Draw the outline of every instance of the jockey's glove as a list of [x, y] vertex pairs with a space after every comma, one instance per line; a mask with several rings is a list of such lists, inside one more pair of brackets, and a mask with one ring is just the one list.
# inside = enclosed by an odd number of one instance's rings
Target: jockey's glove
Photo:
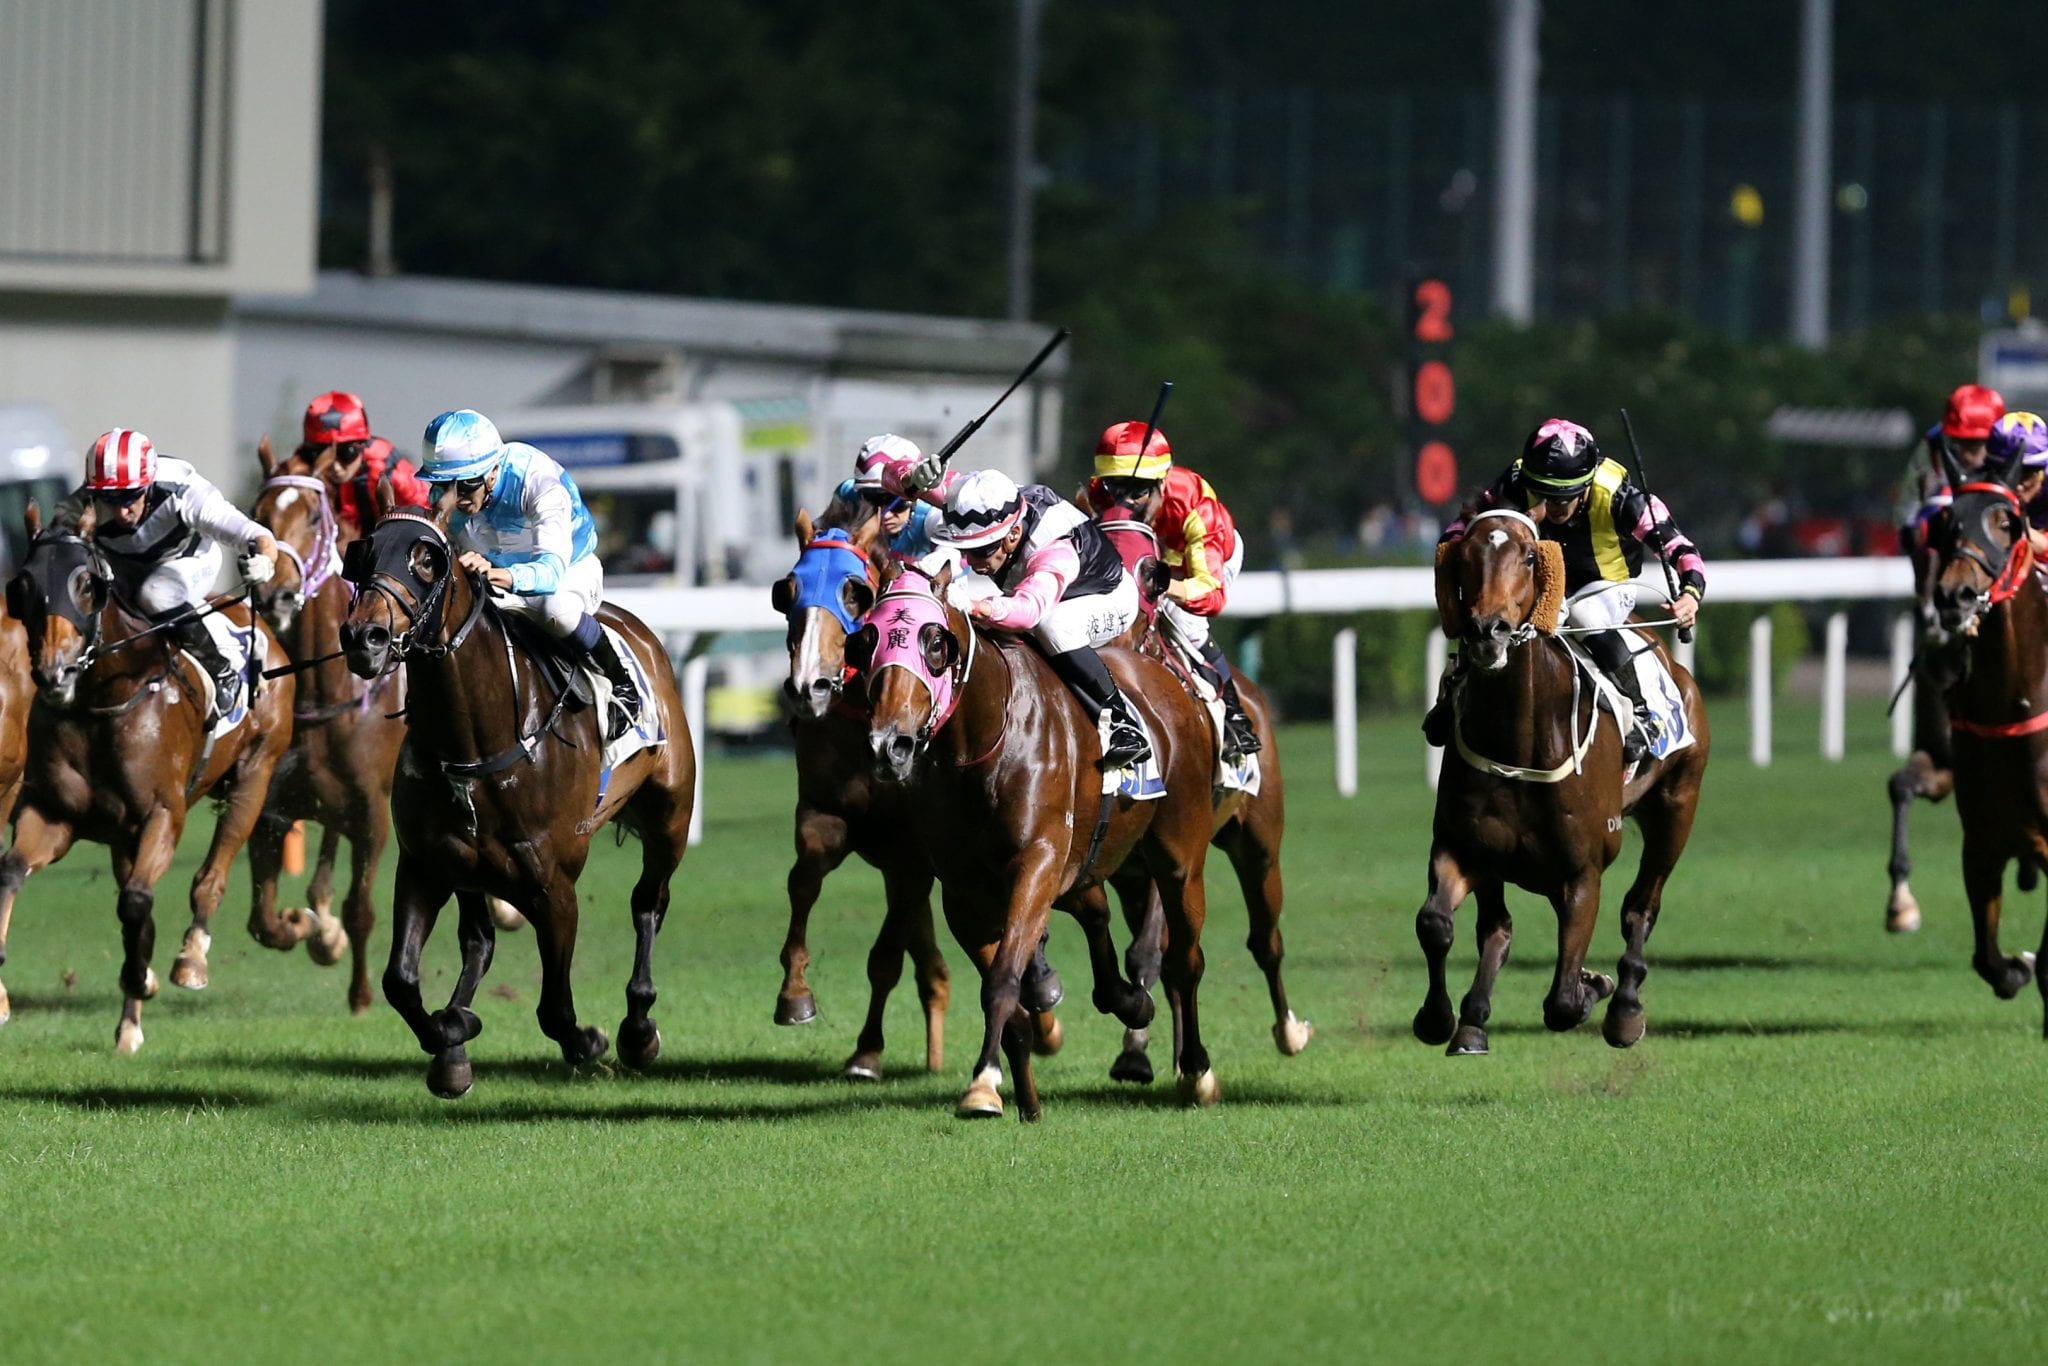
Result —
[[273, 557], [253, 552], [240, 557], [238, 564], [241, 575], [246, 582], [252, 585], [260, 585], [268, 583], [273, 576], [275, 567]]
[[925, 457], [910, 467], [903, 475], [901, 480], [904, 491], [907, 495], [915, 497], [937, 486], [945, 475], [945, 466], [934, 454]]

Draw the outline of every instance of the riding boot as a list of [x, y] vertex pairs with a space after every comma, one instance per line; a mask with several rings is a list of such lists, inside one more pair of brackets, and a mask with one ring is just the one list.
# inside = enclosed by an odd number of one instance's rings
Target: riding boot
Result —
[[[244, 681], [241, 671], [228, 660], [201, 618], [188, 615], [165, 629], [165, 635], [194, 657], [216, 684], [212, 720], [231, 714], [238, 703]], [[178, 613], [187, 613], [190, 609], [180, 607]]]
[[1087, 645], [1048, 657], [1054, 671], [1081, 701], [1090, 720], [1098, 725], [1105, 710], [1110, 716], [1109, 736], [1098, 767], [1105, 771], [1132, 766], [1153, 757], [1145, 735], [1129, 705], [1095, 650]]
[[1455, 681], [1458, 673], [1457, 662], [1455, 658], [1440, 677], [1437, 697], [1423, 718], [1422, 728], [1427, 744], [1440, 748], [1448, 746], [1453, 738]]
[[641, 698], [629, 668], [619, 654], [610, 636], [604, 633], [594, 617], [586, 615], [580, 623], [574, 637], [579, 644], [586, 644], [586, 637], [595, 636], [586, 646], [592, 659], [610, 682], [612, 691], [612, 705], [607, 727], [607, 744], [613, 744], [638, 725], [641, 712]]
[[1585, 639], [1588, 650], [1608, 678], [1633, 706], [1633, 718], [1616, 717], [1623, 734], [1625, 767], [1637, 763], [1661, 735], [1661, 728], [1643, 696], [1627, 640], [1619, 630], [1591, 634]]
[[1253, 722], [1243, 708], [1235, 683], [1234, 674], [1220, 647], [1212, 639], [1203, 643], [1201, 651], [1211, 682], [1217, 689], [1225, 708], [1222, 754], [1225, 759], [1238, 759], [1259, 751], [1263, 747]]

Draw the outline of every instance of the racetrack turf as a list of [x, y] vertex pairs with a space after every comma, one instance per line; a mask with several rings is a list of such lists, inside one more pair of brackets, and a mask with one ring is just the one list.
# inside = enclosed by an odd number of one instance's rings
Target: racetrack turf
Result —
[[[1497, 997], [1491, 1058], [1451, 1060], [1408, 1035], [1424, 982], [1411, 919], [1422, 894], [1428, 806], [1412, 719], [1367, 724], [1358, 801], [1331, 795], [1327, 729], [1289, 730], [1288, 986], [1318, 1035], [1301, 1058], [1278, 1057], [1233, 880], [1213, 878], [1204, 1011], [1225, 1103], [1209, 1113], [1176, 1109], [1170, 1079], [1138, 1091], [1105, 1080], [1119, 1027], [1089, 1010], [1078, 932], [1061, 919], [1052, 946], [1070, 987], [1065, 1051], [1038, 1064], [1046, 1121], [964, 1124], [950, 1115], [980, 1031], [972, 973], [957, 948], [946, 1074], [923, 1075], [917, 1007], [907, 979], [891, 1009], [890, 1076], [877, 1087], [838, 1080], [861, 1010], [880, 879], [862, 867], [834, 877], [812, 925], [819, 1023], [773, 1028], [792, 784], [786, 755], [712, 760], [707, 841], [685, 862], [657, 962], [667, 1054], [649, 1076], [563, 1067], [531, 1018], [538, 981], [530, 934], [505, 935], [484, 994], [473, 1095], [443, 1104], [423, 1088], [425, 1058], [387, 1007], [350, 1019], [341, 975], [245, 939], [246, 871], [238, 869], [202, 995], [164, 987], [137, 1058], [111, 1057], [118, 939], [103, 851], [86, 847], [27, 886], [8, 947], [16, 1019], [0, 1032], [0, 1359], [39, 1360], [1647, 1360], [2041, 1360], [2048, 1352], [2041, 1167], [2048, 1069], [2037, 995], [1999, 1003], [1971, 972], [1952, 805], [1915, 811], [1925, 931], [1894, 939], [1881, 932], [1886, 824], [1882, 719], [1863, 706], [1842, 765], [1811, 758], [1812, 712], [1785, 707], [1777, 765], [1748, 767], [1739, 707], [1724, 707], [1701, 820], [1650, 948], [1649, 1037], [1631, 1052], [1540, 1027], [1555, 937], [1549, 908], [1514, 894], [1521, 937]], [[630, 954], [625, 902], [636, 852], [603, 842], [588, 874], [577, 987], [585, 1020], [615, 1028]], [[174, 952], [203, 821], [163, 887], [158, 971]], [[454, 953], [452, 916], [429, 951], [429, 1005], [445, 998]], [[2039, 902], [2012, 903], [2007, 949], [2036, 945]], [[1595, 944], [1603, 968], [1619, 953], [1614, 877]], [[1470, 975], [1470, 905], [1461, 912], [1453, 994]]]

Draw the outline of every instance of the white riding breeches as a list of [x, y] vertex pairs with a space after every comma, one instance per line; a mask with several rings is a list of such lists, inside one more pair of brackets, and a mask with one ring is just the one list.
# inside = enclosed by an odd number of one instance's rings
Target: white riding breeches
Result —
[[[1210, 618], [1189, 610], [1170, 596], [1160, 603], [1160, 622], [1192, 658], [1199, 656], [1210, 635]], [[1221, 576], [1226, 593], [1240, 572], [1244, 556], [1244, 541], [1240, 535], [1223, 566]]]
[[517, 595], [501, 590], [494, 591], [493, 600], [501, 610], [524, 617], [541, 625], [550, 635], [561, 638], [573, 632], [584, 614], [597, 615], [603, 596], [603, 568], [599, 559], [592, 555], [572, 562], [563, 574], [556, 591], [542, 595]]
[[165, 561], [143, 575], [139, 582], [122, 585], [124, 594], [148, 617], [156, 619], [180, 609], [202, 605], [222, 572], [223, 553], [219, 544], [208, 540], [197, 552]]
[[1108, 592], [1060, 600], [1046, 614], [1031, 632], [1049, 654], [1063, 654], [1082, 647], [1107, 645], [1129, 628], [1138, 615], [1139, 601], [1136, 582], [1127, 572], [1120, 579], [1116, 587]]
[[1571, 595], [1564, 607], [1564, 624], [1577, 627], [1610, 628], [1622, 626], [1636, 607], [1638, 590], [1634, 583], [1601, 580], [1587, 585]]

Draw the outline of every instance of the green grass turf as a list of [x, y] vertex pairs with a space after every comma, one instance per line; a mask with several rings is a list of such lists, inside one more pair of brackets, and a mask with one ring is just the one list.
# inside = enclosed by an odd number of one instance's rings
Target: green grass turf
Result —
[[[1408, 1035], [1424, 979], [1411, 921], [1422, 890], [1429, 804], [1411, 719], [1365, 726], [1360, 800], [1332, 796], [1327, 729], [1289, 731], [1288, 986], [1320, 1033], [1303, 1057], [1277, 1057], [1233, 881], [1213, 879], [1204, 1008], [1225, 1103], [1199, 1114], [1105, 1080], [1119, 1029], [1088, 1010], [1078, 931], [1062, 918], [1053, 945], [1072, 990], [1065, 1052], [1039, 1064], [1046, 1122], [962, 1124], [950, 1115], [979, 1032], [976, 992], [959, 951], [946, 1075], [923, 1075], [916, 1001], [906, 982], [892, 1007], [888, 1080], [863, 1088], [836, 1079], [861, 1011], [880, 880], [863, 867], [834, 878], [812, 926], [821, 1021], [802, 1030], [772, 1027], [792, 781], [786, 756], [719, 758], [709, 766], [709, 838], [685, 863], [657, 962], [667, 1053], [650, 1076], [563, 1067], [531, 1018], [538, 980], [530, 935], [502, 935], [469, 1099], [446, 1105], [423, 1088], [424, 1058], [389, 1009], [348, 1017], [341, 973], [258, 948], [241, 934], [247, 875], [238, 869], [203, 995], [163, 989], [140, 1057], [111, 1057], [118, 941], [103, 851], [89, 846], [29, 883], [9, 944], [16, 1019], [0, 1033], [0, 1359], [922, 1359], [2031, 1360], [2048, 1355], [2039, 1164], [2045, 1123], [2040, 999], [1999, 1003], [1971, 972], [1952, 806], [1916, 811], [1924, 932], [1884, 936], [1884, 724], [1870, 705], [1854, 711], [1848, 762], [1812, 758], [1813, 711], [1784, 707], [1777, 765], [1749, 768], [1740, 708], [1725, 708], [1699, 826], [1650, 950], [1649, 1037], [1632, 1052], [1540, 1028], [1555, 935], [1547, 906], [1513, 895], [1522, 935], [1497, 997], [1492, 1057], [1451, 1060]], [[614, 1028], [630, 956], [625, 900], [636, 852], [604, 842], [589, 870], [577, 984], [584, 1018]], [[169, 967], [199, 829], [164, 884], [159, 970]], [[1606, 894], [1596, 958], [1610, 969], [1633, 836]], [[452, 980], [453, 925], [429, 951], [430, 1005]], [[2009, 919], [2008, 948], [2033, 947], [2041, 922], [2032, 899]], [[1456, 992], [1472, 964], [1470, 905], [1460, 913]]]

